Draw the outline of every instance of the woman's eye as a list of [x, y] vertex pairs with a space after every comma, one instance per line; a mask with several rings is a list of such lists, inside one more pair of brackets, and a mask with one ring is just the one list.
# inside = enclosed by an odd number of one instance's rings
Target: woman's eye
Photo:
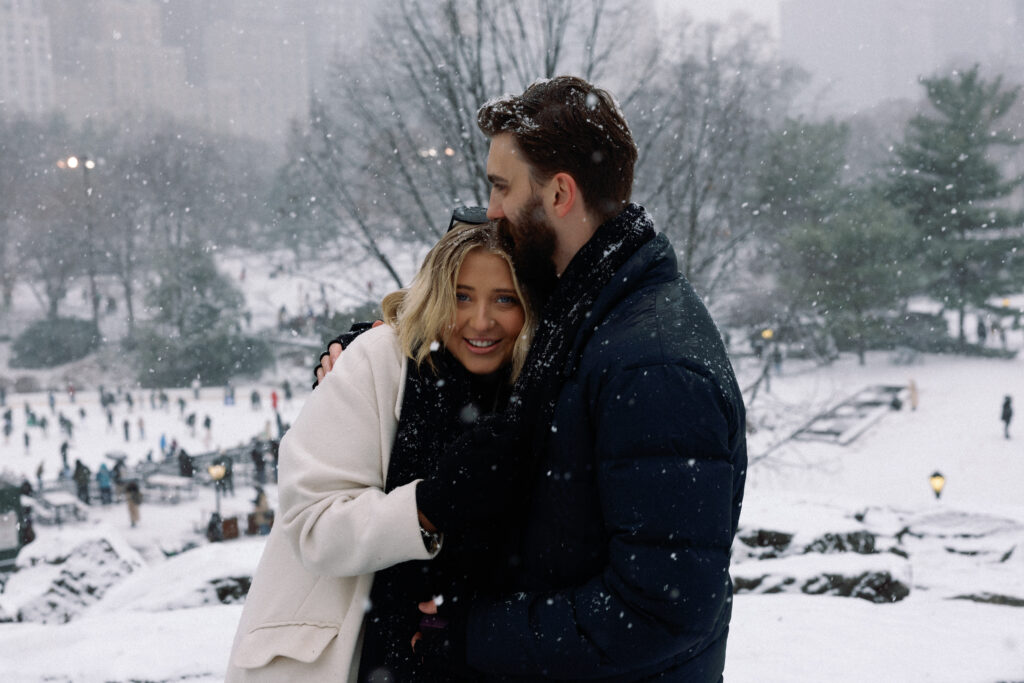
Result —
[[514, 305], [518, 305], [518, 300], [512, 296], [505, 295], [498, 297], [497, 301], [501, 304]]
[[470, 298], [468, 294], [462, 293], [457, 293], [456, 296], [456, 300], [459, 302], [466, 302], [470, 301]]

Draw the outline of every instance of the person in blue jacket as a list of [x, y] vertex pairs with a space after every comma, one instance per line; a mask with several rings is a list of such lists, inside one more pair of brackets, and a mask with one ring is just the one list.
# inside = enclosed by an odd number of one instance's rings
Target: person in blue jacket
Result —
[[[729, 552], [737, 529], [747, 466], [744, 405], [722, 339], [703, 303], [677, 267], [676, 250], [664, 235], [656, 235], [647, 210], [630, 202], [637, 150], [629, 129], [611, 94], [577, 77], [559, 77], [534, 83], [523, 94], [490, 101], [478, 111], [478, 125], [491, 140], [486, 172], [492, 187], [487, 215], [515, 240], [515, 265], [535, 301], [544, 302], [532, 347], [507, 409], [445, 449], [436, 472], [416, 488], [419, 513], [443, 534], [498, 534], [504, 551], [489, 558], [493, 580], [478, 583], [468, 600], [455, 593], [416, 605], [425, 616], [409, 644], [425, 663], [452, 680], [722, 681], [732, 601]], [[326, 371], [339, 349], [320, 361]], [[477, 557], [473, 571], [488, 572]]]
[[98, 487], [103, 505], [111, 504], [113, 499], [112, 496], [112, 474], [106, 464], [102, 463], [99, 468], [96, 477]]

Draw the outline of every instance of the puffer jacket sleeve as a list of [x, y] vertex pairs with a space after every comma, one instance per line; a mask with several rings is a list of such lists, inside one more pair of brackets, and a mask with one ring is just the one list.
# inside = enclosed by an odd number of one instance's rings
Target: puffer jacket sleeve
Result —
[[520, 593], [511, 599], [478, 604], [471, 613], [468, 647], [469, 664], [482, 671], [528, 678], [541, 675], [558, 679], [600, 678], [643, 669], [680, 656], [692, 657], [721, 634], [713, 632], [731, 601], [729, 561], [733, 529], [734, 478], [730, 444], [735, 437], [735, 414], [712, 378], [680, 363], [629, 368], [617, 371], [602, 388], [595, 404], [597, 481], [607, 540], [607, 561], [602, 571], [577, 585], [554, 591]]
[[366, 333], [342, 353], [334, 368], [308, 399], [296, 421], [283, 438], [280, 450], [279, 497], [282, 511], [280, 523], [303, 565], [312, 573], [325, 576], [353, 576], [370, 573], [406, 560], [431, 558], [420, 535], [415, 496], [416, 481], [384, 494], [387, 462], [396, 432], [405, 362], [392, 329], [384, 325]]

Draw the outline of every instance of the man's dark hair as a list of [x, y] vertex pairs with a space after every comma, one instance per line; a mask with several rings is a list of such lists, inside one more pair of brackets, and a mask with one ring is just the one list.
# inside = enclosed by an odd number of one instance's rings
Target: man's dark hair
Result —
[[478, 112], [478, 126], [489, 138], [504, 133], [511, 133], [530, 166], [533, 180], [544, 183], [557, 173], [566, 172], [575, 179], [587, 207], [605, 221], [619, 214], [630, 200], [637, 149], [628, 126], [611, 94], [578, 77], [561, 76], [533, 83], [520, 96], [510, 95], [484, 103]]

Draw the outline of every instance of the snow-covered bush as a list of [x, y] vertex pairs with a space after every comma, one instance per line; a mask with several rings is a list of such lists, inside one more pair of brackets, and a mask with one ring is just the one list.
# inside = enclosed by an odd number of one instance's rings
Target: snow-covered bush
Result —
[[101, 338], [96, 326], [92, 321], [73, 318], [58, 318], [41, 320], [33, 324], [17, 337], [12, 346], [12, 356], [9, 363], [11, 367], [22, 368], [47, 368], [66, 363], [82, 358], [98, 347]]

